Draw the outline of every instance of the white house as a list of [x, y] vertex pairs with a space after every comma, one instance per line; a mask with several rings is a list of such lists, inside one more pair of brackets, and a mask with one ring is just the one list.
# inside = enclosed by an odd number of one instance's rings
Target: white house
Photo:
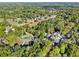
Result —
[[5, 33], [8, 34], [11, 30], [14, 31], [15, 31], [15, 29], [9, 26], [8, 25], [5, 29]]
[[5, 33], [8, 34], [10, 32], [11, 28], [12, 27], [7, 26], [5, 29]]
[[62, 38], [59, 32], [55, 32], [53, 38], [52, 36], [53, 40], [54, 43], [59, 43], [61, 38]]

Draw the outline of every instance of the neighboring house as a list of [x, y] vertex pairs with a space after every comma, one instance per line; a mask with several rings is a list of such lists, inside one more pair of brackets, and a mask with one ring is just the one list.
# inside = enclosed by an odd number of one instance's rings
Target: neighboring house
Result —
[[11, 27], [7, 26], [5, 29], [5, 33], [7, 34], [11, 31]]
[[65, 21], [68, 17], [68, 15], [65, 15], [63, 16], [64, 18]]
[[7, 34], [11, 31], [15, 31], [15, 29], [9, 26], [8, 25], [5, 29], [5, 33]]
[[30, 39], [20, 39], [20, 45], [29, 44], [30, 41], [33, 41]]
[[34, 22], [38, 22], [39, 21], [35, 18]]
[[59, 32], [55, 32], [53, 37], [52, 38], [54, 43], [59, 43], [61, 38], [62, 38]]
[[5, 38], [0, 38], [0, 45], [5, 44], [6, 46], [7, 43]]
[[33, 35], [26, 32], [26, 35], [22, 35], [21, 37], [18, 37], [19, 45], [22, 45], [29, 44], [29, 42], [33, 41], [33, 37], [34, 39]]
[[45, 33], [45, 38], [51, 39], [49, 38], [51, 38], [51, 34]]

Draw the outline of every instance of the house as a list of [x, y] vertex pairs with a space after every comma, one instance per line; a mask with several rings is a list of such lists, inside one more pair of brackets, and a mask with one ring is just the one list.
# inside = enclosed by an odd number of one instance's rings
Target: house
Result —
[[8, 25], [5, 29], [5, 33], [7, 34], [11, 31], [15, 31], [15, 29], [9, 26]]
[[64, 18], [65, 21], [68, 17], [68, 15], [65, 15], [63, 16]]
[[18, 41], [20, 46], [27, 45], [30, 43], [31, 44], [33, 40], [34, 36], [31, 34], [26, 32], [26, 34], [19, 37], [18, 36]]
[[28, 44], [31, 40], [29, 39], [20, 39], [20, 45]]
[[39, 21], [35, 18], [34, 22], [38, 22]]
[[51, 39], [49, 38], [51, 38], [51, 34], [49, 33], [45, 33], [45, 38]]
[[8, 43], [5, 38], [0, 38], [0, 45], [4, 45], [2, 44], [7, 45]]
[[57, 37], [61, 35], [60, 34], [59, 32], [55, 32], [54, 34], [55, 38], [57, 35]]
[[9, 26], [8, 25], [5, 29], [5, 33], [7, 34], [11, 31], [11, 27]]
[[53, 37], [52, 38], [54, 43], [59, 43], [61, 38], [62, 38], [59, 32], [55, 32]]

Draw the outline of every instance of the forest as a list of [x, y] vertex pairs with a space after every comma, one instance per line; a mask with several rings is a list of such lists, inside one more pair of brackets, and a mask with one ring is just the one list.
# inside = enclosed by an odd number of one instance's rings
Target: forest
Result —
[[72, 2], [44, 2], [38, 3], [40, 2], [35, 3], [25, 2], [2, 2], [4, 3], [0, 3], [0, 57], [79, 57], [79, 3], [75, 2], [74, 3]]

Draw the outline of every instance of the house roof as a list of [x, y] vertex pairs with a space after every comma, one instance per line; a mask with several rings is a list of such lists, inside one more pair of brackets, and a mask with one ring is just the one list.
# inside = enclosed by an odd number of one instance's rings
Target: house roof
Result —
[[19, 37], [19, 40], [20, 44], [26, 44], [33, 40], [33, 38], [34, 38], [32, 34], [26, 32], [26, 35], [21, 35], [23, 36]]
[[9, 32], [11, 28], [12, 27], [7, 26], [5, 29], [5, 32]]
[[55, 32], [54, 35], [55, 36], [60, 36], [60, 33], [59, 32]]
[[59, 32], [55, 32], [53, 37], [53, 41], [56, 43], [60, 43], [59, 42], [61, 38], [60, 33]]

